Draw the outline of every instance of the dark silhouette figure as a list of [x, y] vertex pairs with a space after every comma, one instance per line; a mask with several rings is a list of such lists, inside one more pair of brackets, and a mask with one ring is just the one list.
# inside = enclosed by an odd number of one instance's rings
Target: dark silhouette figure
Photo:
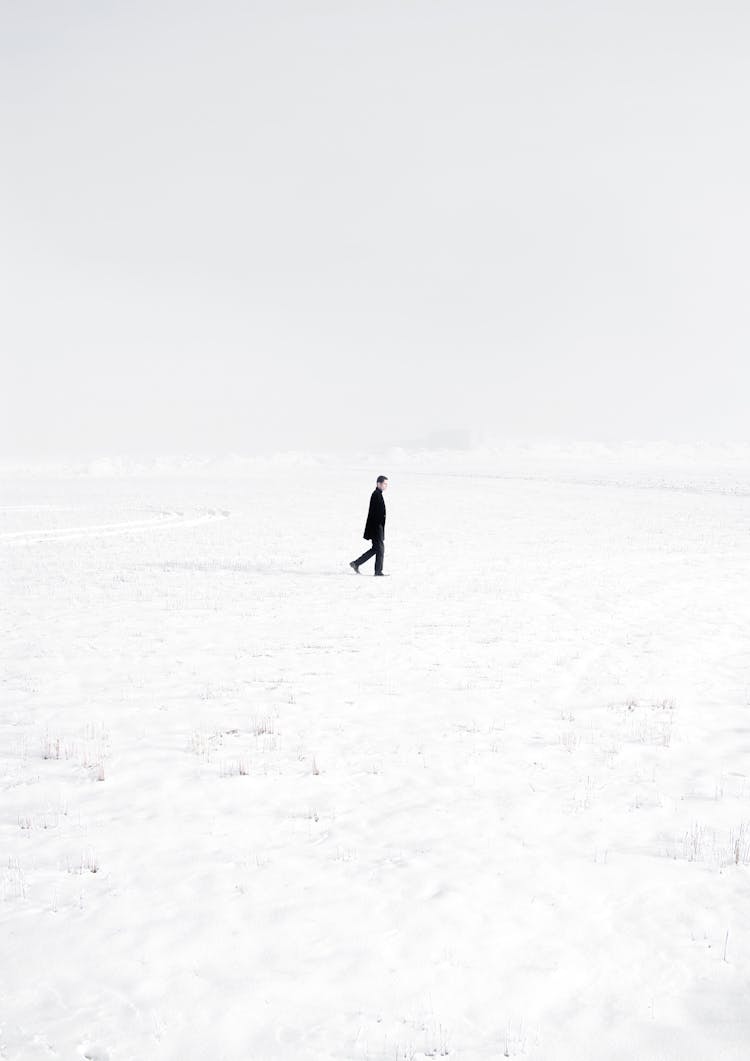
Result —
[[356, 560], [349, 563], [355, 572], [359, 574], [359, 567], [375, 555], [375, 576], [383, 576], [384, 542], [384, 534], [386, 518], [386, 508], [383, 494], [388, 485], [388, 478], [384, 476], [378, 476], [376, 488], [371, 495], [368, 513], [363, 537], [372, 542], [372, 547]]

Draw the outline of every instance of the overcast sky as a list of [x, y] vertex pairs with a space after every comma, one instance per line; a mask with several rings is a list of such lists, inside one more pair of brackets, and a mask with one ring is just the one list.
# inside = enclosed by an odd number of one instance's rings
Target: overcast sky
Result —
[[0, 454], [258, 451], [269, 448], [378, 447], [446, 428], [466, 428], [501, 437], [749, 439], [750, 7], [746, 1], [532, 0], [211, 1], [0, 0], [1, 151]]

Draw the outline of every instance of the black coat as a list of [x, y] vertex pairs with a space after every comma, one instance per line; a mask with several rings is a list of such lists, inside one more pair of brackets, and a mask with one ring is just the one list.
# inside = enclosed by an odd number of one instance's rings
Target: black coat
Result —
[[368, 514], [363, 537], [368, 540], [372, 540], [374, 536], [376, 529], [380, 524], [385, 528], [386, 516], [386, 508], [382, 490], [376, 488], [371, 495]]

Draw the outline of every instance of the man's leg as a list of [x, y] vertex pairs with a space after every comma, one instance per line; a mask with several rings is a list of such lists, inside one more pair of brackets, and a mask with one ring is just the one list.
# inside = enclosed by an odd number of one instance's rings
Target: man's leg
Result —
[[372, 556], [376, 554], [376, 549], [374, 545], [367, 551], [361, 555], [358, 559], [353, 562], [357, 567], [369, 560]]
[[375, 536], [373, 538], [373, 550], [376, 556], [375, 563], [375, 575], [382, 575], [384, 555], [384, 527], [381, 525], [376, 528]]

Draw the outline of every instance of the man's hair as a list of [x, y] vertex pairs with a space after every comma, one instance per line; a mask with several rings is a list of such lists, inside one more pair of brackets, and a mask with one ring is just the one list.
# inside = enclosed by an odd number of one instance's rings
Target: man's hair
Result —
[[388, 477], [383, 475], [382, 475], [377, 478], [377, 484], [380, 484], [386, 481], [387, 481]]

